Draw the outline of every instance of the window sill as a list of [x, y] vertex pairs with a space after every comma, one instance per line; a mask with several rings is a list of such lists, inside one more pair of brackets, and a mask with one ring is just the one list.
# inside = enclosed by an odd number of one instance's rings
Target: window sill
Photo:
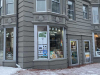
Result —
[[61, 60], [67, 60], [67, 58], [60, 58], [56, 59], [42, 59], [32, 60], [35, 61], [50, 61]]
[[14, 60], [3, 60], [3, 62], [17, 62]]
[[76, 22], [76, 20], [69, 19], [68, 21], [71, 22]]
[[83, 18], [83, 20], [85, 20], [89, 21], [90, 19]]
[[94, 58], [97, 58], [95, 57], [100, 58], [100, 56], [94, 56]]

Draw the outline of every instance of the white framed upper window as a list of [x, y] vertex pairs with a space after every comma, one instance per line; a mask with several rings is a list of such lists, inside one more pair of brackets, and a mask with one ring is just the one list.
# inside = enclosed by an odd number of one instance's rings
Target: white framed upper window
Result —
[[6, 0], [6, 14], [14, 14], [14, 0]]
[[83, 5], [83, 18], [88, 19], [88, 6], [87, 5]]
[[68, 3], [68, 17], [70, 20], [74, 20], [75, 18], [75, 13], [74, 15], [75, 11], [74, 10], [75, 2], [71, 0], [69, 0]]
[[36, 0], [36, 11], [39, 12], [45, 12], [46, 10], [46, 0]]
[[52, 12], [60, 13], [60, 0], [52, 0]]
[[93, 24], [99, 24], [99, 18], [98, 11], [98, 7], [92, 7], [92, 12], [93, 20]]
[[0, 17], [2, 12], [2, 6], [3, 2], [4, 1], [0, 0]]

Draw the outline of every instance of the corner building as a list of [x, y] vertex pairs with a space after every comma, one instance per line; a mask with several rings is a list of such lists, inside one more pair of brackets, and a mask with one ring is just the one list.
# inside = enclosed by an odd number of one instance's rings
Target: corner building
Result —
[[[91, 2], [93, 1], [87, 0], [1, 0], [1, 23], [0, 30], [1, 28], [0, 35], [0, 48], [1, 46], [0, 53], [0, 65], [7, 66], [16, 66], [16, 64], [20, 65], [23, 68], [45, 69], [56, 69], [65, 68], [73, 66], [83, 65], [84, 64], [93, 63], [95, 59], [94, 57], [93, 44], [93, 34], [91, 22], [92, 11], [91, 8]], [[9, 15], [6, 13], [12, 13]], [[12, 14], [13, 11], [14, 14]]]

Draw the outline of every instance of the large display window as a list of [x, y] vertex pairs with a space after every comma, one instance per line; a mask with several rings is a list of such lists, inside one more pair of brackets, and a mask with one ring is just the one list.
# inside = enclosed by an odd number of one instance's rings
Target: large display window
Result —
[[96, 33], [94, 33], [94, 46], [95, 56], [99, 56], [100, 58], [100, 34]]
[[50, 35], [50, 59], [61, 58], [63, 58], [64, 54], [63, 56], [63, 49], [64, 51], [63, 44], [63, 27], [50, 27], [49, 33]]
[[66, 48], [66, 45], [63, 44], [66, 44], [66, 40], [64, 42], [64, 38], [67, 39], [65, 38], [67, 36], [65, 34], [65, 37], [64, 37], [65, 32], [66, 32], [64, 28], [65, 27], [48, 26], [50, 25], [45, 26], [35, 25], [34, 28], [35, 32], [34, 30], [34, 35], [35, 39], [34, 37], [35, 43], [34, 41], [35, 48], [34, 46], [35, 54], [35, 59], [51, 59], [64, 58], [64, 54], [67, 52], [65, 52]]

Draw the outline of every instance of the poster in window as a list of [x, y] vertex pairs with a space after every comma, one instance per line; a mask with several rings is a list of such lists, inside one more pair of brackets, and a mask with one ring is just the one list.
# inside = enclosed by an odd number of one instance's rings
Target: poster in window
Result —
[[47, 44], [47, 32], [45, 31], [39, 31], [38, 34], [38, 44]]

